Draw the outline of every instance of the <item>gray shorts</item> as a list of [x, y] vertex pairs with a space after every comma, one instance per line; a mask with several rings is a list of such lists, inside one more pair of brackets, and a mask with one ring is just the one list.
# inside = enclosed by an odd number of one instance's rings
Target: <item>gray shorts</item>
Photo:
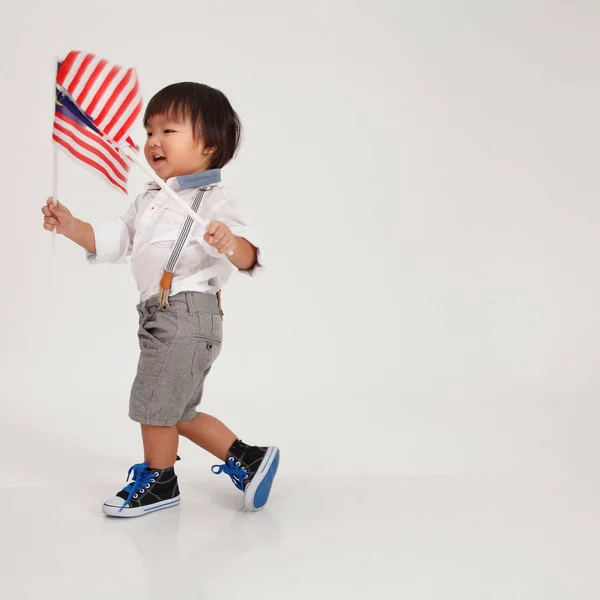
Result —
[[156, 297], [138, 305], [139, 323], [138, 337], [141, 352], [136, 376], [131, 389], [129, 417], [142, 424], [167, 426], [192, 420], [197, 414], [196, 408], [201, 401], [205, 379], [221, 350], [222, 336], [222, 319], [215, 295], [196, 292], [183, 292], [169, 298], [170, 306], [165, 311], [156, 309]]

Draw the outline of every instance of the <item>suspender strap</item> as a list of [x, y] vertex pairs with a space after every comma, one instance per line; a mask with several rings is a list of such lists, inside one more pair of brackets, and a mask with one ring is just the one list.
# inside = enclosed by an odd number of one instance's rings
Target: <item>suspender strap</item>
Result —
[[[179, 236], [164, 270], [159, 286], [159, 295], [157, 304], [157, 308], [165, 311], [169, 305], [169, 293], [171, 288], [174, 272], [179, 262], [185, 247], [190, 239], [194, 224], [194, 220], [188, 215], [185, 220], [180, 231]], [[198, 212], [205, 193], [211, 190], [214, 186], [201, 186], [193, 199], [191, 208], [194, 212]]]

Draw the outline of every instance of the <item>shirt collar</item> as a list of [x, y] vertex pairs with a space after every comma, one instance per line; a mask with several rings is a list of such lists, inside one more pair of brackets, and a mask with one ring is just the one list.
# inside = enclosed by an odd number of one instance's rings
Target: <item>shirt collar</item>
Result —
[[[177, 189], [185, 189], [194, 188], [202, 186], [215, 185], [221, 182], [221, 169], [210, 169], [210, 170], [177, 177], [173, 177], [166, 180], [167, 185], [172, 188]], [[146, 185], [147, 189], [161, 189], [155, 182], [148, 182]]]

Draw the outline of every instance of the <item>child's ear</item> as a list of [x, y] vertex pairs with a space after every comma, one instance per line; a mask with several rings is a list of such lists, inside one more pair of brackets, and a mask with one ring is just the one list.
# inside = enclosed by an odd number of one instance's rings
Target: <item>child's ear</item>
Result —
[[213, 147], [209, 148], [205, 147], [203, 150], [203, 155], [212, 154], [216, 151], [216, 147]]

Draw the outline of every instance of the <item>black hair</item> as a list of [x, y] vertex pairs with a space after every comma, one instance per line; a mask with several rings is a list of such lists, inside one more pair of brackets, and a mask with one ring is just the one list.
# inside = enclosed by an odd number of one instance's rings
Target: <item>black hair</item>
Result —
[[182, 82], [169, 85], [161, 90], [151, 98], [146, 108], [143, 121], [146, 127], [150, 118], [155, 115], [162, 114], [178, 120], [189, 118], [194, 129], [194, 136], [196, 140], [202, 139], [206, 147], [215, 149], [209, 168], [223, 168], [236, 154], [240, 144], [242, 129], [240, 119], [227, 98], [221, 91], [204, 84], [192, 82]]

